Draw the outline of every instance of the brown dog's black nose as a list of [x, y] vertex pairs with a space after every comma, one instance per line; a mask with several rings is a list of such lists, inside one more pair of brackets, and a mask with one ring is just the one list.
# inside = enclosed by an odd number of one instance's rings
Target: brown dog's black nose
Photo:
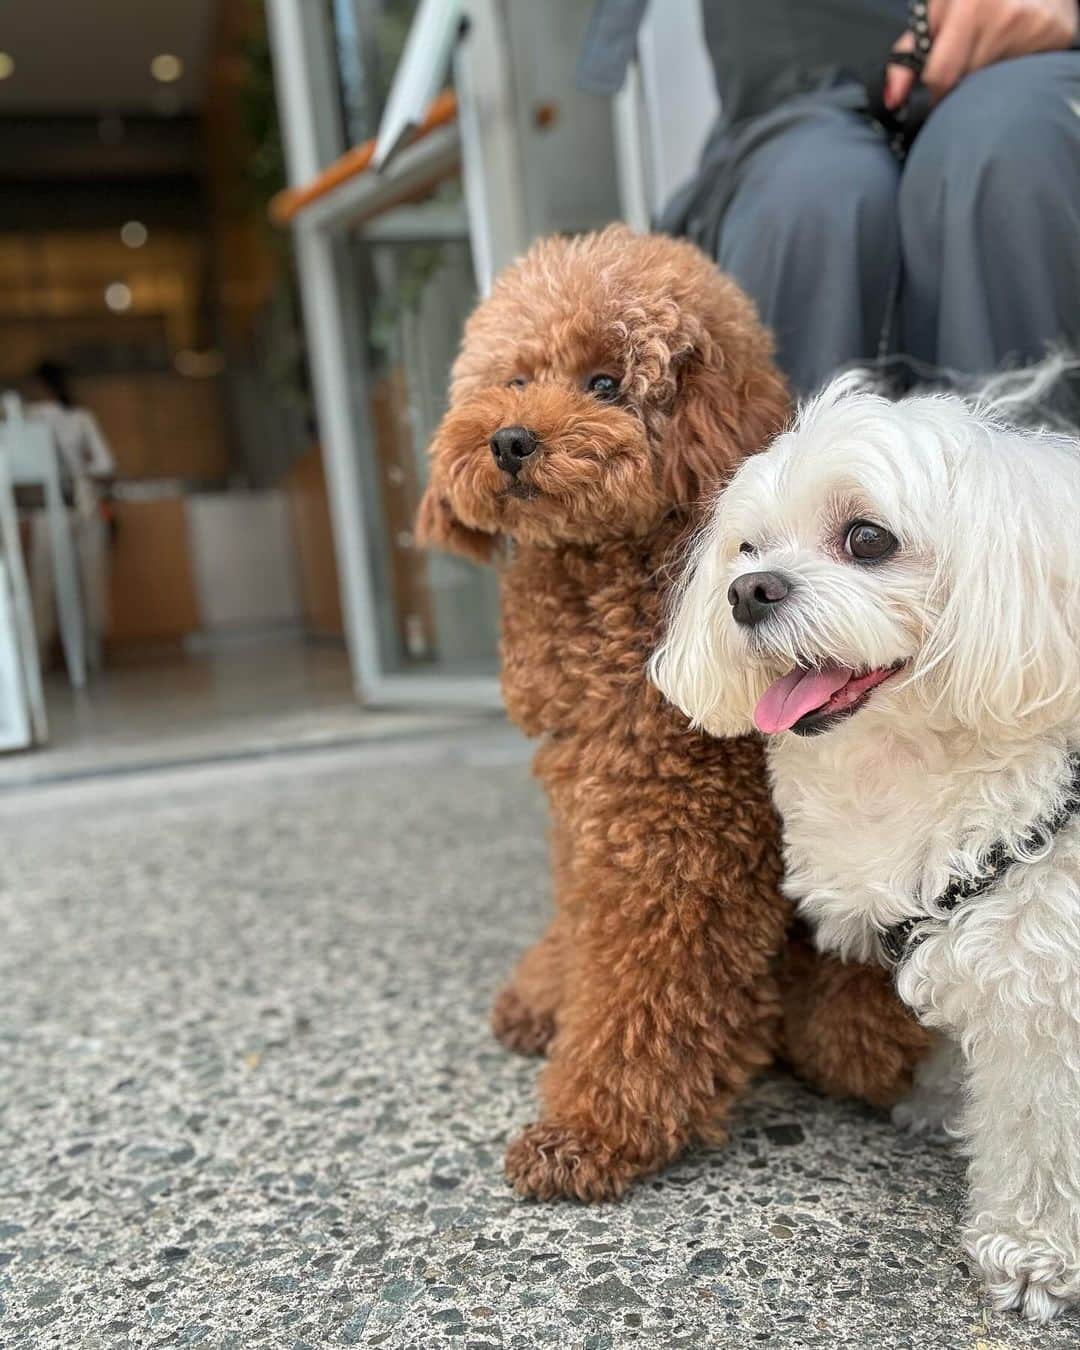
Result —
[[501, 427], [491, 438], [490, 443], [493, 454], [500, 469], [512, 475], [517, 475], [525, 459], [535, 451], [539, 440], [532, 431], [522, 426]]
[[785, 599], [791, 591], [791, 585], [781, 574], [774, 572], [752, 572], [736, 578], [729, 587], [728, 600], [732, 607], [735, 621], [741, 625], [752, 626], [758, 623], [768, 615], [774, 606]]

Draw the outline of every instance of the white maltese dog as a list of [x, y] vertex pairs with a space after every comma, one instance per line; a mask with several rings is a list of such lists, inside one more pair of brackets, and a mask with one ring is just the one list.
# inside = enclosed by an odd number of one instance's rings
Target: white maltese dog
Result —
[[899, 994], [941, 1038], [901, 1119], [926, 1126], [954, 1113], [970, 1159], [970, 1212], [965, 1244], [998, 1304], [1044, 1322], [1080, 1295], [1080, 444], [1066, 436], [1008, 426], [990, 406], [947, 395], [916, 395], [894, 404], [843, 377], [802, 410], [793, 428], [739, 470], [701, 534], [652, 673], [661, 690], [697, 724], [718, 735], [742, 734], [753, 724], [769, 738], [769, 763], [785, 834], [787, 889], [825, 948], [894, 965]]

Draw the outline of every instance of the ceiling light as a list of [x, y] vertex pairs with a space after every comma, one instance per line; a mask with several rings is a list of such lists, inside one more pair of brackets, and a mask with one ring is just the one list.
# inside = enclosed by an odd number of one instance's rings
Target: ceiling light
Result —
[[115, 313], [122, 313], [130, 309], [132, 302], [132, 292], [129, 286], [122, 282], [113, 282], [106, 287], [104, 296], [107, 307]]
[[0, 80], [4, 80], [9, 78], [15, 73], [15, 64], [14, 60], [10, 54], [0, 50]]
[[161, 83], [173, 83], [180, 79], [183, 74], [184, 68], [183, 62], [177, 55], [169, 53], [161, 53], [154, 57], [150, 66], [153, 77]]
[[120, 232], [123, 244], [132, 249], [138, 249], [144, 246], [148, 239], [148, 229], [140, 220], [130, 220], [123, 225]]

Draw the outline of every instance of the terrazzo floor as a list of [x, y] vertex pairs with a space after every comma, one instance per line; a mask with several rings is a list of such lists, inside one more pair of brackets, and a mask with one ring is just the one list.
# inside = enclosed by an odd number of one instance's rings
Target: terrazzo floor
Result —
[[963, 1167], [953, 1153], [898, 1135], [887, 1120], [861, 1107], [826, 1102], [781, 1074], [764, 1079], [739, 1113], [726, 1149], [693, 1154], [616, 1205], [590, 1209], [519, 1201], [503, 1183], [500, 1158], [510, 1131], [533, 1116], [535, 1064], [506, 1055], [487, 1032], [488, 1000], [520, 948], [539, 930], [547, 906], [542, 808], [519, 741], [498, 726], [331, 751], [7, 791], [0, 799], [0, 1346], [75, 1349], [182, 1346], [311, 1348], [350, 1346], [619, 1350], [623, 1347], [1075, 1347], [1080, 1313], [1040, 1331], [989, 1310], [957, 1247]]

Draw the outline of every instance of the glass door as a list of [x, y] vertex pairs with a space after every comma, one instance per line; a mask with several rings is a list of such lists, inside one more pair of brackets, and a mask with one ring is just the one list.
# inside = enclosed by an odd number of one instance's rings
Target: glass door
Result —
[[463, 324], [476, 300], [470, 253], [457, 183], [449, 185], [428, 203], [392, 212], [350, 240], [349, 259], [360, 301], [357, 315], [366, 369], [365, 394], [372, 437], [366, 499], [374, 559], [381, 669], [389, 676], [440, 674], [456, 677], [493, 676], [496, 670], [498, 588], [492, 570], [446, 554], [417, 549], [413, 536], [414, 517], [427, 479], [427, 447], [445, 408], [448, 379]]
[[[444, 410], [448, 378], [464, 321], [492, 270], [517, 254], [541, 232], [595, 228], [620, 214], [610, 106], [575, 90], [572, 70], [589, 11], [577, 0], [465, 0], [465, 36], [454, 55], [458, 116], [396, 150], [377, 170], [322, 175], [333, 182], [301, 209], [294, 224], [314, 382], [324, 442], [351, 653], [360, 693], [369, 701], [497, 704], [498, 597], [493, 570], [414, 547], [413, 520], [426, 480], [426, 446]], [[435, 0], [268, 0], [275, 19], [276, 74], [286, 120], [292, 112], [311, 129], [305, 148], [295, 136], [289, 167], [295, 188], [306, 189], [335, 157], [375, 135], [414, 19], [433, 15], [440, 32], [451, 31]], [[337, 119], [340, 142], [329, 151], [316, 132]], [[329, 94], [333, 116], [312, 113]]]

